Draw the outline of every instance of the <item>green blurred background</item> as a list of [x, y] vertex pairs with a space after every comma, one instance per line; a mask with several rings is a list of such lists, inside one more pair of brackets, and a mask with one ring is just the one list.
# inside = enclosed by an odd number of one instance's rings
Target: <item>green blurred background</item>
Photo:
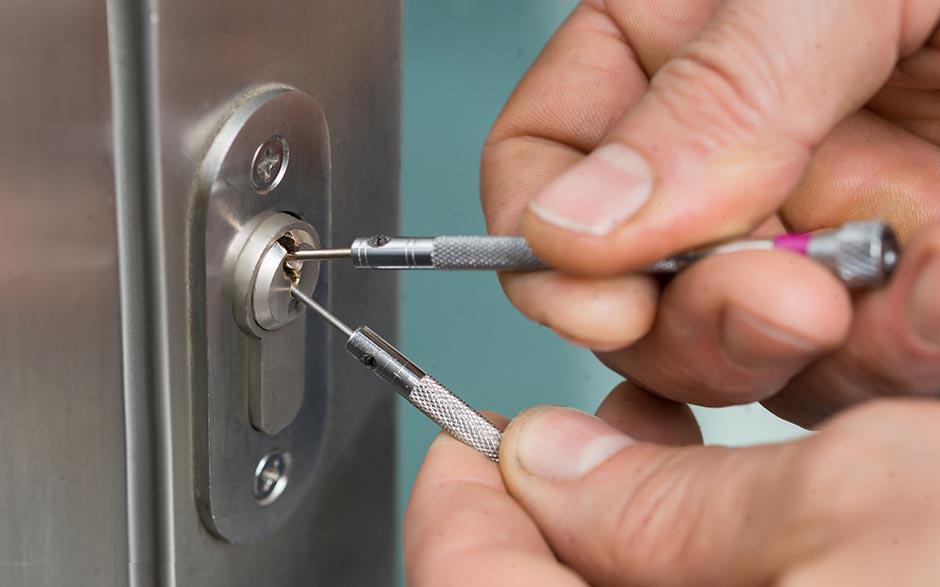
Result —
[[[484, 224], [479, 204], [479, 152], [489, 128], [513, 88], [557, 26], [576, 4], [569, 0], [405, 0], [402, 177], [402, 235], [483, 234]], [[505, 300], [494, 275], [412, 272], [401, 275], [401, 346], [407, 355], [479, 409], [491, 409], [509, 416], [538, 403], [561, 404], [591, 411], [620, 379], [602, 367], [590, 353], [562, 341], [550, 331], [526, 320]], [[780, 440], [800, 434], [800, 430], [774, 417], [758, 406], [744, 406], [720, 410], [695, 409], [707, 442], [738, 445]], [[399, 411], [399, 517], [403, 511], [424, 453], [438, 429], [420, 414], [401, 403]]]

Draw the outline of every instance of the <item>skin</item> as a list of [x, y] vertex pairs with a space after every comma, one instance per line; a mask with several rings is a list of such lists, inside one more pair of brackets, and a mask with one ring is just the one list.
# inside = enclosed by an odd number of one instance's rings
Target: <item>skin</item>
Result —
[[[522, 234], [557, 271], [501, 276], [506, 295], [522, 313], [597, 353], [605, 364], [630, 379], [608, 397], [595, 418], [569, 410], [537, 407], [516, 417], [506, 428], [499, 467], [445, 436], [434, 442], [415, 486], [404, 528], [406, 568], [411, 585], [782, 585], [933, 585], [940, 581], [936, 499], [940, 499], [940, 476], [934, 463], [940, 441], [940, 319], [940, 198], [937, 194], [940, 133], [940, 0], [584, 0], [562, 25], [512, 95], [489, 136], [482, 155], [482, 202], [491, 233]], [[898, 272], [885, 289], [852, 295], [816, 264], [784, 252], [751, 252], [704, 260], [663, 285], [629, 270], [669, 254], [735, 235], [817, 230], [861, 218], [885, 218], [907, 244]], [[719, 407], [753, 401], [820, 434], [794, 443], [743, 449], [701, 447], [693, 419], [679, 401]]]
[[[482, 157], [482, 202], [491, 232], [525, 235], [539, 254], [567, 272], [502, 276], [506, 295], [523, 314], [547, 325], [567, 339], [601, 352], [605, 364], [668, 398], [711, 406], [766, 400], [768, 407], [808, 427], [841, 407], [885, 394], [885, 380], [906, 391], [927, 395], [940, 391], [940, 319], [935, 311], [913, 315], [896, 305], [912, 297], [913, 280], [899, 280], [908, 290], [889, 297], [877, 293], [851, 298], [841, 285], [812, 262], [783, 252], [762, 252], [705, 261], [659, 290], [655, 280], [626, 272], [630, 267], [742, 232], [810, 231], [861, 218], [882, 218], [892, 223], [909, 246], [900, 270], [923, 273], [926, 265], [939, 265], [937, 176], [940, 61], [935, 27], [940, 9], [939, 1], [806, 1], [615, 0], [582, 3], [559, 29], [514, 92], [488, 138]], [[624, 144], [643, 153], [657, 178], [649, 202], [604, 237], [563, 229], [534, 214], [530, 205], [565, 186], [576, 206], [587, 190], [558, 179], [568, 171], [598, 191], [583, 169], [599, 146]], [[871, 335], [885, 314], [901, 319], [885, 341]], [[874, 345], [907, 349], [888, 358], [871, 351]], [[871, 359], [864, 381], [855, 377], [857, 358]]]
[[[603, 420], [564, 408], [534, 408], [514, 418], [504, 434], [498, 466], [445, 434], [433, 443], [413, 488], [403, 533], [407, 582], [414, 587], [445, 585], [456, 587], [481, 585], [730, 587], [743, 586], [932, 586], [940, 582], [940, 514], [935, 506], [940, 496], [940, 473], [934, 465], [940, 446], [940, 405], [926, 400], [881, 400], [848, 411], [826, 423], [818, 435], [793, 443], [737, 449], [701, 446], [695, 422], [686, 410], [625, 383], [616, 389], [600, 408]], [[583, 459], [585, 421], [605, 441], [615, 435], [628, 443], [573, 479], [547, 475], [553, 466]], [[542, 468], [532, 467], [531, 442], [534, 436], [550, 446], [552, 454], [543, 454]]]

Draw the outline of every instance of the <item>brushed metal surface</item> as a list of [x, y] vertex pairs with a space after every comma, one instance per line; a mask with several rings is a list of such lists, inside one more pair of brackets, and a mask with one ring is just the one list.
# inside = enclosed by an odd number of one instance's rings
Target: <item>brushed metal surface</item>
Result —
[[[397, 221], [400, 3], [365, 0], [289, 0], [261, 5], [247, 0], [110, 0], [99, 2], [9, 0], [0, 4], [0, 31], [9, 50], [0, 53], [4, 90], [0, 95], [0, 195], [4, 286], [0, 291], [0, 384], [5, 402], [0, 421], [0, 586], [47, 586], [381, 585], [390, 583], [394, 573], [394, 400], [359, 370], [343, 368], [334, 353], [332, 421], [315, 481], [294, 515], [268, 539], [251, 547], [224, 543], [205, 529], [196, 510], [194, 452], [192, 310], [187, 297], [189, 269], [185, 241], [193, 179], [214, 130], [208, 124], [223, 117], [221, 109], [248, 87], [267, 82], [287, 83], [313, 96], [323, 108], [331, 131], [335, 242], [348, 242], [363, 232], [395, 232]], [[355, 275], [345, 266], [333, 272], [334, 310], [395, 333], [394, 295], [372, 298], [363, 291], [394, 291], [394, 275]], [[64, 247], [75, 253], [71, 258], [46, 254]]]
[[[208, 151], [195, 184], [187, 236], [189, 248], [193, 403], [196, 497], [203, 520], [215, 534], [235, 543], [257, 543], [277, 530], [307, 496], [325, 432], [328, 412], [328, 363], [331, 350], [329, 328], [322, 321], [294, 320], [271, 332], [258, 323], [252, 298], [262, 261], [287, 231], [308, 229], [312, 245], [316, 234], [330, 239], [329, 136], [322, 110], [310, 96], [285, 87], [252, 88], [235, 100]], [[252, 161], [258, 148], [271, 136], [282, 136], [290, 146], [290, 162], [278, 186], [261, 196], [252, 187]], [[290, 480], [276, 500], [259, 502], [251, 492], [258, 462], [267, 454], [277, 451], [290, 455]], [[327, 270], [318, 281], [316, 266], [301, 276], [299, 288], [328, 304]]]
[[[120, 319], [108, 63], [107, 21], [103, 2], [7, 0], [0, 4], [0, 33], [5, 49], [0, 52], [0, 74], [4, 80], [0, 100], [0, 378], [0, 583], [3, 587], [84, 585], [107, 586], [126, 585], [128, 568]], [[66, 250], [69, 254], [56, 257], [54, 250]]]
[[[205, 122], [220, 118], [220, 109], [247, 88], [266, 81], [288, 84], [312, 96], [323, 109], [330, 130], [333, 234], [330, 244], [351, 242], [356, 235], [396, 231], [398, 219], [400, 2], [365, 0], [284, 0], [262, 4], [245, 0], [152, 0], [140, 16], [149, 31], [143, 35], [151, 65], [153, 131], [148, 139], [159, 167], [153, 177], [154, 239], [160, 243], [156, 300], [167, 324], [158, 337], [162, 342], [162, 380], [157, 392], [167, 406], [163, 435], [169, 443], [164, 479], [168, 499], [158, 502], [170, 532], [164, 537], [166, 574], [164, 583], [182, 586], [247, 585], [385, 585], [393, 582], [395, 563], [394, 462], [394, 396], [337, 351], [331, 356], [332, 390], [331, 419], [313, 483], [298, 511], [268, 539], [251, 547], [227, 544], [207, 533], [195, 511], [192, 453], [191, 366], [189, 339], [190, 310], [186, 303], [184, 230], [192, 179], [213, 131]], [[396, 322], [396, 296], [369, 296], [372, 291], [395, 292], [395, 276], [354, 274], [350, 266], [331, 270], [332, 310], [394, 337]]]

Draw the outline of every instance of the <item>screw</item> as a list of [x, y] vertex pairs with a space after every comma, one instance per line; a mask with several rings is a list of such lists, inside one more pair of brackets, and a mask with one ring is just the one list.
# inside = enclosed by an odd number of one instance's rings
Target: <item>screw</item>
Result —
[[251, 165], [250, 179], [252, 187], [259, 195], [264, 195], [276, 188], [283, 178], [287, 168], [289, 157], [289, 149], [286, 140], [278, 134], [270, 137], [256, 149]]
[[261, 458], [255, 468], [252, 493], [261, 505], [268, 505], [277, 499], [286, 489], [290, 464], [290, 457], [289, 453], [274, 451]]
[[371, 246], [376, 247], [380, 247], [385, 245], [389, 243], [391, 239], [385, 235], [380, 234], [370, 237], [367, 242]]

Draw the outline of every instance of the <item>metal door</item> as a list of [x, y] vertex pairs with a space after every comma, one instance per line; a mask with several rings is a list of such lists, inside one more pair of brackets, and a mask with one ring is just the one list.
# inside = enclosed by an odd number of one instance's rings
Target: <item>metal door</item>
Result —
[[[362, 233], [393, 232], [397, 222], [400, 3], [369, 0], [118, 0], [82, 2], [71, 0], [5, 0], [0, 6], [0, 74], [0, 253], [3, 286], [0, 290], [0, 510], [0, 582], [1, 586], [380, 585], [394, 581], [394, 397], [336, 352], [330, 360], [330, 415], [312, 484], [289, 519], [257, 544], [233, 544], [211, 533], [197, 509], [198, 438], [194, 404], [205, 391], [196, 375], [202, 367], [192, 338], [193, 301], [188, 289], [188, 234], [194, 182], [206, 150], [233, 100], [265, 84], [286, 84], [312, 97], [323, 111], [329, 131], [333, 242], [345, 242]], [[351, 275], [353, 270], [337, 266], [330, 274], [333, 308], [338, 314], [394, 334], [394, 296], [372, 297], [363, 292], [395, 289], [394, 277], [384, 273]]]

